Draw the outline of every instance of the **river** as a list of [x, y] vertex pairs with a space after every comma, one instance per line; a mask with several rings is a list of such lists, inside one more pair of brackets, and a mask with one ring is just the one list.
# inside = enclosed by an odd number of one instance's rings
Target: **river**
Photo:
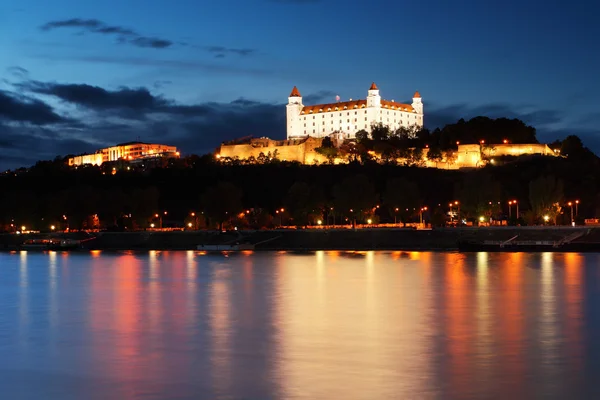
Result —
[[317, 252], [308, 254], [250, 252], [226, 256], [189, 252], [96, 253], [0, 253], [0, 392], [5, 399], [425, 399], [527, 399], [600, 398], [600, 254], [548, 253]]

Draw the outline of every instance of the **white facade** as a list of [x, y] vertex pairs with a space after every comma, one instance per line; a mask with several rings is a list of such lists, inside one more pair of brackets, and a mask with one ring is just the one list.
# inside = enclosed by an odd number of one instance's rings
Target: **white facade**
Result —
[[368, 91], [367, 100], [353, 100], [342, 102], [306, 106], [302, 104], [302, 97], [295, 86], [288, 98], [287, 113], [287, 139], [305, 137], [309, 136], [316, 137], [324, 137], [336, 132], [342, 133], [345, 138], [354, 138], [357, 131], [362, 130], [371, 131], [371, 126], [380, 123], [394, 131], [401, 127], [411, 128], [423, 126], [423, 103], [419, 93], [415, 91], [412, 104], [403, 104], [392, 101], [382, 100], [377, 87], [374, 82]]

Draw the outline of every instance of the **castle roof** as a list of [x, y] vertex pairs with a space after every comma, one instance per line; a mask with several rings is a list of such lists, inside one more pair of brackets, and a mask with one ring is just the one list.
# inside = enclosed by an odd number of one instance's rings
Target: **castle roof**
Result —
[[[353, 101], [339, 102], [335, 103], [321, 104], [303, 107], [301, 113], [303, 114], [328, 112], [346, 110], [359, 109], [367, 107], [367, 100], [354, 100]], [[414, 108], [410, 105], [381, 99], [381, 107], [387, 109], [394, 109], [400, 111], [411, 112], [415, 112]]]
[[413, 96], [413, 98], [421, 98], [421, 96], [419, 92], [417, 90]]
[[299, 91], [296, 86], [294, 86], [291, 93], [289, 97], [301, 97], [301, 95]]
[[379, 90], [376, 84], [374, 83], [376, 82], [372, 82], [372, 84], [370, 88], [368, 89], [371, 90]]

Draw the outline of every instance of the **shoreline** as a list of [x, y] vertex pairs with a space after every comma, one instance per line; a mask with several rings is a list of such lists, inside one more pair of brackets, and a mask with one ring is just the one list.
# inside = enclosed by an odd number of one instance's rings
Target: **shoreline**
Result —
[[[331, 230], [319, 229], [294, 230], [234, 231], [223, 232], [207, 231], [161, 232], [156, 231], [35, 234], [16, 235], [12, 234], [0, 234], [0, 251], [47, 250], [86, 252], [97, 250], [110, 251], [185, 251], [232, 252], [250, 250], [258, 252], [277, 251], [303, 252], [326, 251], [393, 251], [454, 252], [458, 251], [531, 252], [600, 252], [600, 228], [586, 227], [497, 227], [462, 228], [419, 230], [402, 228], [342, 229]], [[52, 248], [26, 249], [23, 245], [25, 241], [51, 238], [68, 241], [73, 248]], [[198, 248], [207, 245], [207, 249]]]

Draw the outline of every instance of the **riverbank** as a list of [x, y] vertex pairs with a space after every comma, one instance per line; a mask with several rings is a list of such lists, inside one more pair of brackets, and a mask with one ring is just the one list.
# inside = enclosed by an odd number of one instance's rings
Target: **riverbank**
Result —
[[[209, 231], [161, 232], [152, 231], [130, 232], [120, 232], [36, 234], [17, 235], [11, 234], [0, 235], [0, 250], [19, 250], [27, 240], [45, 237], [52, 237], [80, 241], [79, 249], [87, 251], [96, 250], [197, 250], [200, 245], [208, 246], [244, 244], [250, 245], [257, 251], [271, 251], [360, 250], [450, 251], [458, 250], [461, 243], [479, 244], [490, 243], [498, 244], [518, 238], [521, 243], [543, 244], [567, 242], [584, 246], [600, 249], [600, 228], [572, 227], [484, 227], [480, 228], [446, 228], [427, 230], [374, 228], [370, 229], [331, 229], [243, 231], [219, 232]], [[505, 251], [517, 251], [514, 246], [509, 246]]]

